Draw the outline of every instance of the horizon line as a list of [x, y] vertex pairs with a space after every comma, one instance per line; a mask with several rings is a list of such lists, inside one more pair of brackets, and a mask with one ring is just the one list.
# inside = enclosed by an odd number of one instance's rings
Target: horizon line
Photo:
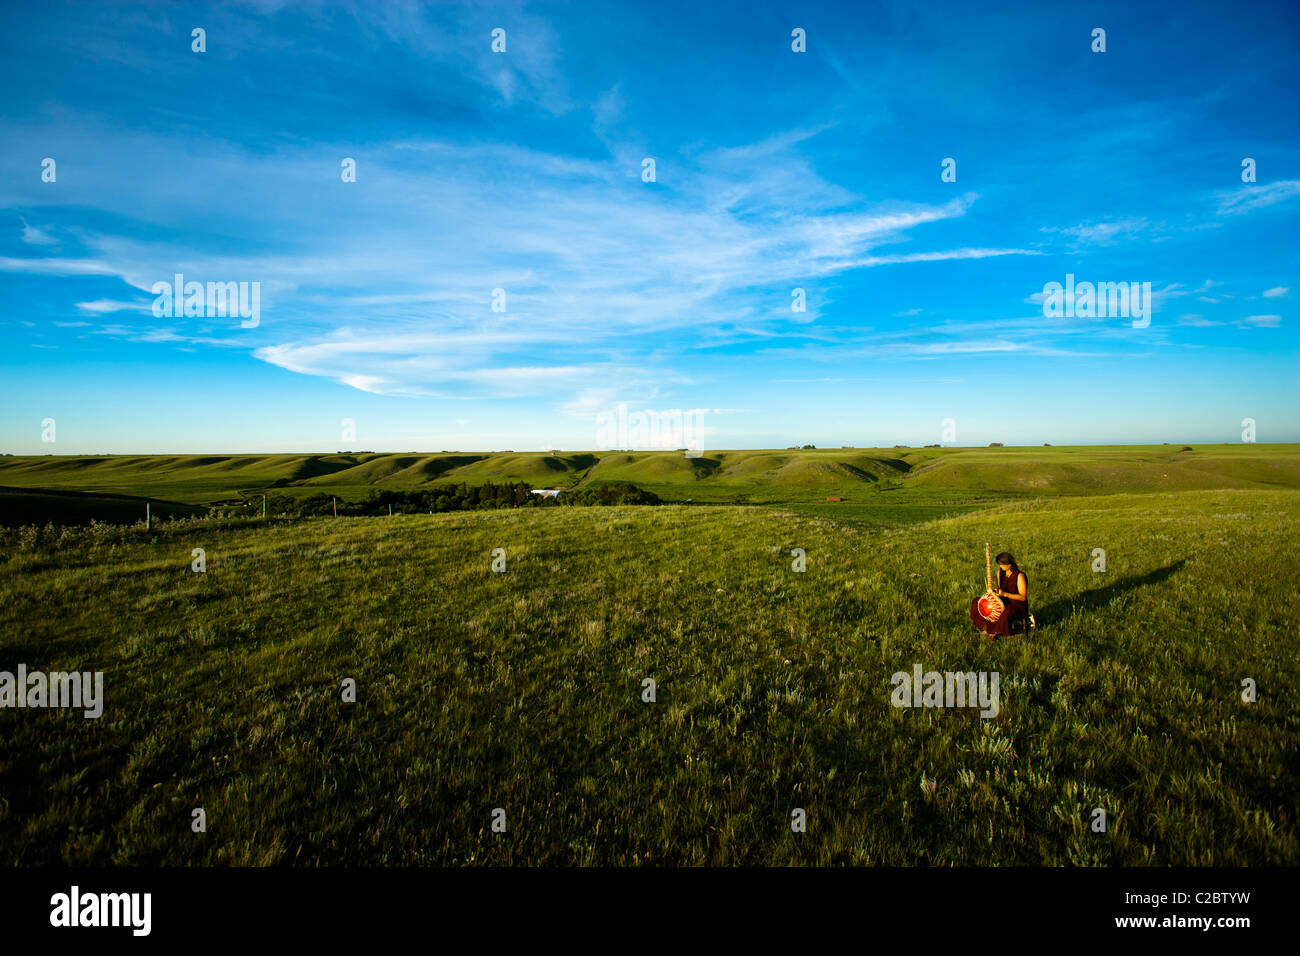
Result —
[[[253, 451], [90, 452], [46, 453], [25, 454], [0, 451], [0, 458], [149, 457], [186, 457], [220, 455], [231, 457], [310, 455], [421, 455], [466, 454], [494, 455], [507, 454], [679, 454], [690, 450], [685, 448], [617, 448], [601, 449], [581, 448], [553, 449], [465, 449], [409, 450]], [[842, 451], [944, 450], [950, 451], [1025, 448], [1129, 448], [1182, 446], [1241, 446], [1260, 445], [1271, 446], [1300, 445], [1300, 440], [1282, 441], [1179, 441], [1157, 442], [1118, 442], [1067, 444], [1049, 443], [1002, 443], [979, 445], [907, 444], [883, 445], [721, 447], [702, 451], [694, 458], [706, 457], [709, 453], [811, 451], [827, 452]]]

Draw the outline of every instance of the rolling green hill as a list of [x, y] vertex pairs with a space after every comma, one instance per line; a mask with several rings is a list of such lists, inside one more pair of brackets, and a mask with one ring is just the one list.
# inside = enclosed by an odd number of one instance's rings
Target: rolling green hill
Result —
[[351, 468], [364, 458], [387, 456], [317, 455], [161, 456], [0, 457], [0, 484], [23, 487], [105, 492], [171, 498], [192, 503], [203, 503], [240, 496], [243, 491], [304, 483], [317, 477]]
[[372, 489], [410, 489], [436, 484], [523, 481], [537, 487], [577, 488], [612, 481], [629, 481], [670, 501], [824, 503], [828, 497], [843, 497], [845, 509], [909, 502], [930, 505], [1015, 498], [1193, 490], [1300, 488], [1300, 444], [1225, 444], [1188, 447], [1179, 445], [976, 448], [815, 449], [710, 451], [695, 459], [673, 451], [332, 454], [308, 455], [0, 457], [0, 485], [38, 490], [115, 494], [199, 504], [229, 501], [271, 489], [290, 494], [332, 494], [348, 500], [363, 497]]
[[969, 491], [1055, 495], [1102, 494], [1124, 491], [1166, 491], [1229, 488], [1300, 487], [1300, 445], [1207, 445], [1182, 452], [1182, 446], [963, 449], [919, 462], [907, 479], [913, 488], [961, 488]]

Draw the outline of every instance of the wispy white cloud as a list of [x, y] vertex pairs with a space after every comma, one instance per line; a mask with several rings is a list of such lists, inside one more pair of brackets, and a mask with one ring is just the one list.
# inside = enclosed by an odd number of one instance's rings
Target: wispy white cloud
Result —
[[[544, 14], [531, 12], [520, 5], [512, 8], [498, 21], [485, 17], [475, 4], [440, 4], [430, 8], [420, 4], [396, 3], [372, 4], [354, 0], [343, 5], [353, 15], [358, 30], [367, 33], [375, 31], [419, 56], [449, 66], [486, 89], [494, 91], [506, 108], [526, 102], [558, 115], [575, 107], [566, 76], [561, 66], [564, 56], [562, 37]], [[499, 26], [505, 30], [505, 53], [491, 52], [492, 30]]]
[[1043, 255], [1042, 251], [1036, 250], [1013, 248], [994, 249], [990, 248], [965, 248], [932, 252], [900, 254], [880, 256], [870, 256], [852, 261], [853, 267], [866, 267], [921, 262], [930, 262], [963, 259], [976, 259], [1012, 255]]
[[0, 271], [43, 275], [68, 276], [87, 275], [112, 276], [120, 274], [110, 263], [82, 258], [69, 258], [57, 257], [0, 257]]
[[1219, 202], [1218, 211], [1219, 215], [1237, 215], [1275, 204], [1300, 195], [1300, 180], [1286, 180], [1267, 184], [1245, 184], [1237, 189], [1222, 191], [1217, 194]]
[[56, 244], [57, 240], [46, 230], [31, 226], [25, 220], [21, 220], [22, 227], [22, 241], [27, 244], [40, 246]]
[[[1040, 357], [1115, 357], [1115, 349], [1102, 350], [1102, 341], [1132, 342], [1132, 330], [1126, 319], [1124, 326], [1101, 327], [1093, 320], [1050, 319], [1039, 315], [972, 321], [946, 321], [920, 328], [901, 328], [879, 331], [845, 328], [821, 341], [763, 349], [763, 355], [819, 362], [835, 362], [875, 356], [898, 360], [929, 360], [949, 357], [1009, 354]], [[1095, 347], [1074, 347], [1076, 343], [1095, 342]], [[1154, 337], [1164, 339], [1164, 330], [1154, 329]]]
[[1063, 235], [1072, 241], [1075, 247], [1090, 245], [1107, 246], [1115, 244], [1119, 239], [1135, 239], [1148, 230], [1149, 224], [1145, 218], [1129, 218], [1116, 220], [1087, 222], [1069, 227], [1043, 227], [1041, 231]]
[[[197, 281], [258, 281], [262, 296], [262, 325], [241, 334], [234, 319], [225, 338], [178, 324], [164, 334], [198, 341], [242, 342], [258, 359], [299, 373], [327, 377], [367, 392], [413, 395], [579, 395], [615, 374], [631, 388], [683, 380], [667, 361], [647, 362], [664, 333], [690, 328], [692, 341], [707, 340], [725, 326], [738, 339], [790, 320], [788, 290], [806, 286], [812, 304], [826, 299], [816, 282], [855, 270], [1040, 253], [1026, 248], [944, 247], [938, 226], [968, 215], [979, 197], [969, 193], [938, 204], [865, 201], [817, 177], [795, 149], [823, 128], [812, 126], [747, 147], [714, 149], [660, 166], [672, 183], [642, 184], [639, 164], [572, 158], [515, 146], [412, 141], [371, 148], [359, 163], [358, 184], [333, 183], [334, 190], [366, 189], [365, 214], [340, 217], [334, 205], [319, 202], [319, 187], [285, 189], [284, 182], [313, 183], [320, 174], [319, 154], [261, 156], [217, 148], [182, 162], [171, 143], [110, 131], [105, 152], [147, 157], [138, 180], [149, 184], [149, 209], [164, 229], [215, 215], [191, 183], [212, 182], [216, 193], [237, 187], [256, 214], [225, 229], [257, 236], [264, 220], [294, 222], [300, 229], [292, 243], [264, 244], [263, 252], [236, 254], [199, 244], [108, 233], [83, 233], [79, 258], [0, 258], [0, 269], [56, 275], [114, 275], [142, 292], [180, 272]], [[83, 314], [101, 314], [150, 308], [108, 296], [77, 303]], [[139, 216], [141, 201], [114, 189], [95, 193], [111, 212]], [[101, 330], [139, 341], [160, 332], [116, 326]], [[927, 248], [879, 254], [877, 247], [924, 241]], [[491, 311], [491, 290], [506, 291], [506, 313]], [[785, 297], [785, 310], [772, 310], [772, 288]], [[428, 156], [435, 155], [439, 175], [428, 176]]]
[[121, 311], [131, 311], [152, 312], [152, 303], [145, 303], [104, 299], [96, 300], [76, 303], [76, 307], [83, 312], [95, 314], [103, 314]]

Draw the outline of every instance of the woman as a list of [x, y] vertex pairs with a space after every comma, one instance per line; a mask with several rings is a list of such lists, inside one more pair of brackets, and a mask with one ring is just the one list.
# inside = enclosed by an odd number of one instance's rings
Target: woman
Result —
[[1028, 605], [1028, 587], [1026, 574], [1019, 569], [1012, 554], [1003, 552], [997, 555], [998, 579], [993, 591], [1003, 602], [1004, 610], [997, 620], [990, 622], [981, 615], [978, 608], [979, 597], [972, 602], [970, 612], [973, 624], [990, 636], [1009, 636], [1011, 624], [1026, 617]]

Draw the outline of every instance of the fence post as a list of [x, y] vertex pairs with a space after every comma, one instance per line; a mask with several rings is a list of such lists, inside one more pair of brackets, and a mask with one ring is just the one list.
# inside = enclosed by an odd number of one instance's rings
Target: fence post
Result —
[[146, 530], [149, 531], [151, 530], [151, 507], [149, 502], [146, 502]]
[[333, 516], [337, 518], [337, 497], [332, 498], [333, 506]]
[[262, 517], [265, 522], [266, 516], [266, 496], [264, 493], [263, 498]]

